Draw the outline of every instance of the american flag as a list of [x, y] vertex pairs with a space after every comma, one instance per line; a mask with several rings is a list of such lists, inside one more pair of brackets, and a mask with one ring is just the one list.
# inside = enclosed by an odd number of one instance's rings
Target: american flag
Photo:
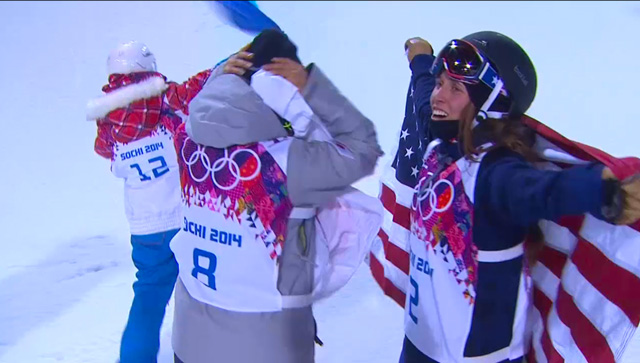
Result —
[[385, 293], [393, 299], [400, 305], [404, 307], [406, 287], [408, 283], [409, 265], [409, 254], [410, 208], [422, 161], [428, 140], [424, 126], [417, 117], [413, 97], [413, 86], [409, 86], [404, 117], [396, 154], [391, 164], [385, 167], [382, 172], [379, 197], [385, 209], [383, 224], [378, 234], [379, 239], [378, 243], [374, 243], [370, 257], [370, 268], [374, 277]]
[[[630, 226], [615, 226], [599, 220], [588, 214], [578, 216], [564, 217], [556, 221], [542, 220], [540, 225], [545, 238], [545, 244], [535, 265], [531, 267], [533, 306], [529, 319], [532, 336], [528, 357], [528, 362], [614, 362], [620, 360], [640, 321], [640, 222]], [[379, 196], [385, 209], [384, 222], [372, 249], [369, 261], [371, 272], [385, 293], [404, 308], [409, 269], [408, 241], [410, 232], [410, 209], [417, 173], [421, 166], [421, 160], [428, 141], [413, 111], [412, 92], [410, 88], [397, 152], [392, 163], [383, 170]], [[541, 168], [563, 169], [575, 164], [597, 161], [607, 165], [620, 180], [640, 172], [640, 159], [634, 158], [617, 159], [600, 150], [568, 139], [532, 118], [525, 117], [525, 123], [537, 132], [539, 151], [548, 161], [536, 165]]]

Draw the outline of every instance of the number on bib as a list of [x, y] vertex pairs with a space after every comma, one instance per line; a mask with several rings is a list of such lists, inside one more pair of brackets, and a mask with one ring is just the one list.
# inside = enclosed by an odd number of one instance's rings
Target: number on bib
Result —
[[410, 276], [410, 283], [415, 291], [415, 295], [410, 295], [409, 315], [413, 322], [416, 324], [418, 323], [418, 318], [414, 315], [412, 311], [412, 307], [415, 305], [417, 308], [419, 301], [419, 287], [417, 282]]
[[[148, 160], [148, 163], [151, 164], [155, 162], [160, 162], [160, 164], [152, 169], [153, 175], [156, 179], [169, 171], [168, 166], [163, 156], [158, 156]], [[140, 177], [140, 181], [148, 181], [153, 179], [151, 177], [144, 174], [139, 164], [131, 164], [130, 167], [137, 170]]]
[[141, 169], [139, 165], [139, 164], [135, 163], [137, 164], [133, 164], [129, 167], [136, 169], [138, 172], [141, 181], [147, 181], [152, 180], [152, 178], [144, 174]]
[[147, 160], [150, 164], [154, 162], [159, 161], [160, 165], [154, 168], [153, 171], [154, 177], [158, 178], [169, 171], [169, 169], [165, 160], [163, 156], [158, 156]]
[[195, 248], [194, 250], [193, 259], [194, 267], [192, 271], [192, 276], [200, 281], [203, 281], [198, 278], [199, 273], [203, 275], [207, 278], [207, 283], [204, 284], [213, 290], [217, 290], [216, 287], [215, 277], [214, 274], [216, 269], [217, 263], [217, 259], [216, 255], [210, 252]]

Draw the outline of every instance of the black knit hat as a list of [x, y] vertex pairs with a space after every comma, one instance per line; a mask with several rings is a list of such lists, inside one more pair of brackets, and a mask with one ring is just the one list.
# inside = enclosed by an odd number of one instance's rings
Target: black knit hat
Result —
[[[297, 55], [297, 48], [295, 44], [291, 42], [287, 35], [281, 31], [276, 29], [269, 29], [263, 31], [254, 38], [247, 51], [254, 54], [253, 58], [251, 59], [254, 69], [258, 69], [265, 65], [270, 63], [274, 57], [287, 58], [291, 59], [301, 64], [301, 62]], [[255, 72], [248, 72], [244, 74], [249, 77]]]

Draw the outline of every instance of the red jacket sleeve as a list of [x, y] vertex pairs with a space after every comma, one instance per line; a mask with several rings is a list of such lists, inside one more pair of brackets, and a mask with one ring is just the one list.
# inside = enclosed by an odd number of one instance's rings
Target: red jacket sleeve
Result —
[[95, 140], [94, 147], [95, 152], [99, 155], [107, 159], [112, 160], [113, 156], [113, 148], [114, 142], [111, 133], [111, 125], [107, 123], [98, 121], [97, 124], [98, 127], [97, 132], [97, 136]]
[[182, 84], [178, 84], [174, 82], [169, 82], [169, 87], [166, 92], [166, 97], [171, 108], [178, 111], [182, 111], [186, 115], [188, 115], [188, 106], [190, 102], [199, 92], [211, 74], [212, 70], [208, 69], [199, 73], [192, 77]]

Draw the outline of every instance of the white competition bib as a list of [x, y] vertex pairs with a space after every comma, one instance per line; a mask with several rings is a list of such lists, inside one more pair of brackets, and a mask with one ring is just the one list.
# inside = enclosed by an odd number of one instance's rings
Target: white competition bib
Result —
[[[467, 335], [470, 328], [469, 324], [474, 307], [461, 297], [461, 292], [449, 271], [456, 262], [451, 258], [447, 264], [440, 256], [436, 256], [433, 249], [412, 234], [410, 238], [410, 270], [409, 283], [405, 305], [405, 333], [416, 347], [433, 359], [444, 362], [456, 357], [462, 357]], [[438, 293], [438, 301], [434, 298]]]
[[168, 173], [170, 169], [174, 170], [178, 170], [175, 148], [170, 133], [159, 128], [155, 134], [126, 144], [122, 144], [118, 143], [114, 149], [115, 159], [112, 163], [112, 171], [115, 176], [125, 179], [128, 186], [133, 187], [139, 187], [150, 181], [157, 179]]
[[192, 297], [204, 303], [231, 311], [244, 312], [264, 312], [281, 311], [283, 300], [277, 286], [278, 269], [275, 260], [270, 257], [264, 242], [241, 226], [246, 220], [241, 221], [225, 218], [222, 213], [216, 213], [200, 207], [186, 208], [182, 228], [170, 243], [179, 265], [179, 276]]

